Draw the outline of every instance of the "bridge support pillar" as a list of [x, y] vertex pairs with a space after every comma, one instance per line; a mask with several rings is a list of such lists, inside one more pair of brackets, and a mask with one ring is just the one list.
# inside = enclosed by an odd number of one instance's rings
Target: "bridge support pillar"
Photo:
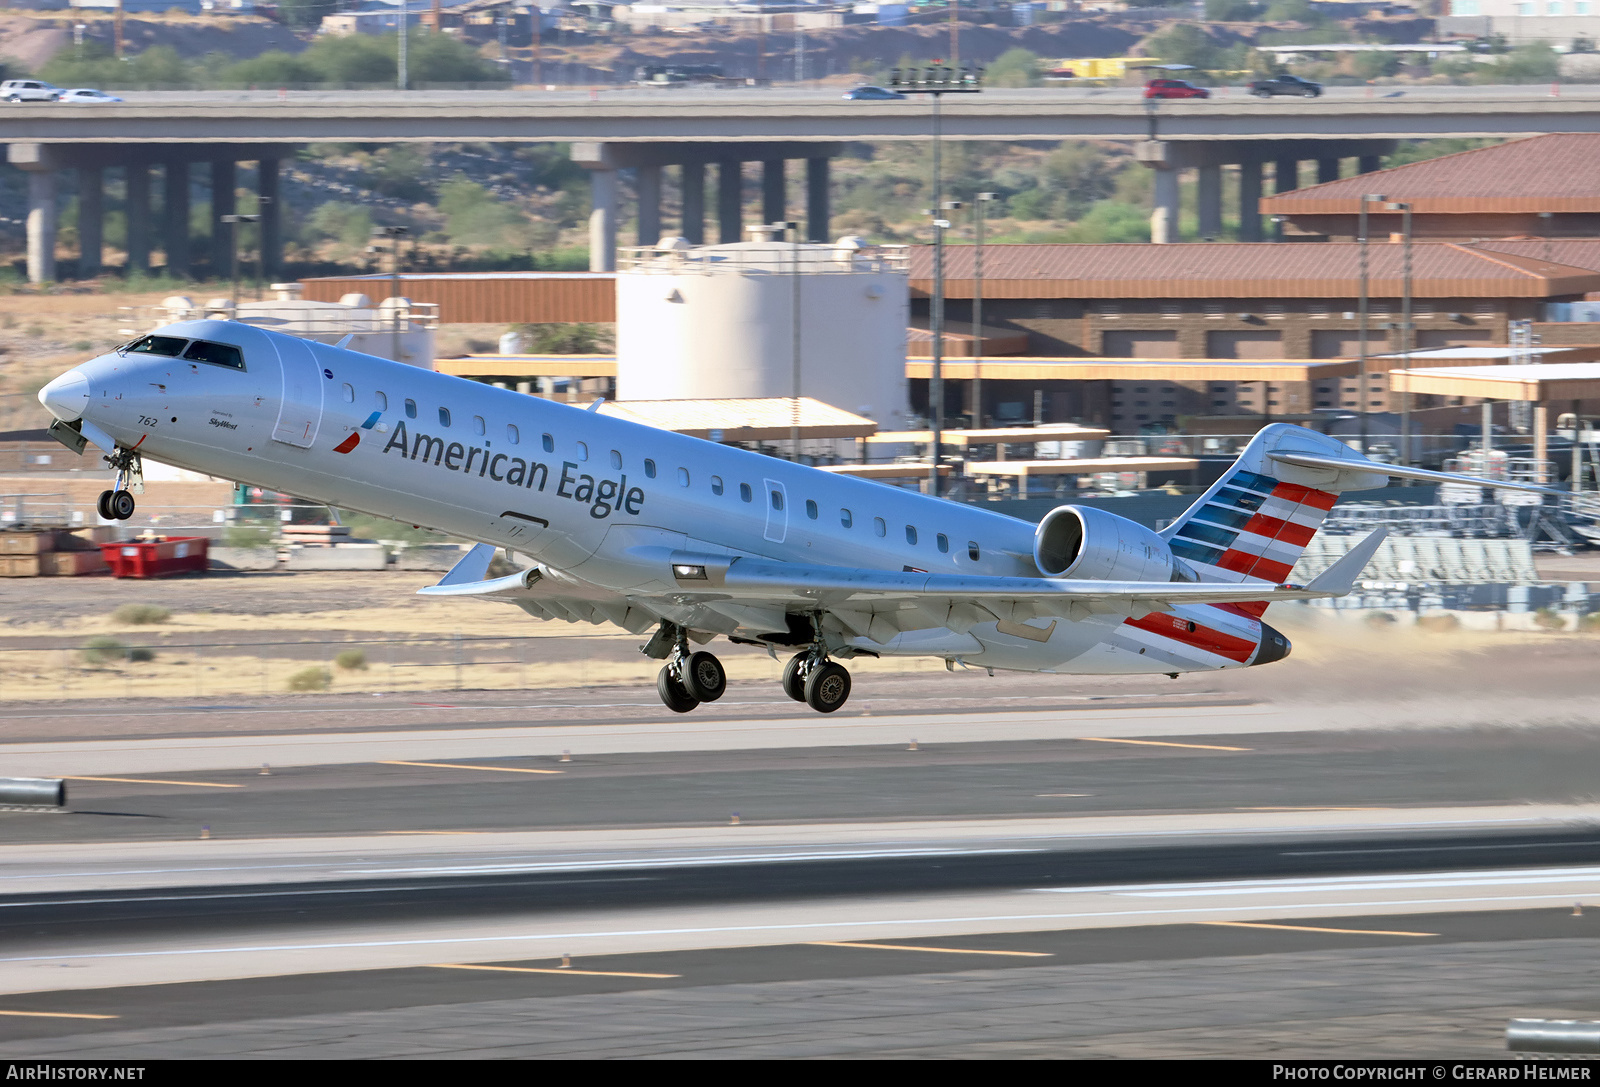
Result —
[[1340, 160], [1336, 158], [1318, 158], [1317, 163], [1317, 184], [1323, 184], [1338, 180], [1340, 176]]
[[142, 163], [126, 166], [126, 194], [125, 199], [127, 260], [124, 273], [148, 273], [150, 266], [150, 175], [148, 166]]
[[806, 159], [806, 191], [807, 201], [806, 236], [810, 242], [826, 242], [830, 240], [830, 160], [826, 157], [812, 157]]
[[762, 161], [762, 218], [764, 223], [770, 224], [787, 221], [786, 161], [780, 159]]
[[236, 214], [235, 188], [236, 184], [234, 160], [213, 160], [210, 165], [211, 189], [210, 223], [211, 227], [211, 275], [218, 278], [230, 275], [232, 267], [234, 232], [221, 222], [221, 216]]
[[1222, 231], [1222, 186], [1221, 165], [1201, 165], [1197, 171], [1197, 194], [1198, 232], [1201, 239], [1208, 241], [1220, 239]]
[[589, 265], [592, 272], [608, 272], [616, 270], [616, 225], [617, 175], [615, 169], [594, 169], [590, 171], [591, 187], [591, 210], [589, 222]]
[[104, 182], [102, 167], [85, 167], [78, 171], [79, 185], [79, 217], [78, 228], [80, 241], [78, 275], [81, 280], [98, 276], [102, 269], [104, 206], [103, 200]]
[[35, 170], [28, 173], [28, 193], [29, 205], [26, 223], [28, 279], [32, 284], [56, 280], [55, 248], [57, 235], [57, 176], [54, 170]]
[[1363, 155], [1358, 157], [1358, 173], [1363, 174], [1377, 172], [1381, 167], [1381, 157], [1376, 155]]
[[166, 275], [187, 278], [190, 274], [191, 255], [189, 230], [190, 208], [190, 174], [188, 161], [169, 161], [164, 168], [164, 248], [166, 256]]
[[742, 225], [742, 162], [733, 161], [719, 163], [717, 197], [718, 240], [721, 245], [741, 241]]
[[260, 218], [259, 238], [261, 270], [263, 277], [269, 284], [282, 273], [282, 205], [280, 193], [280, 160], [273, 158], [258, 159], [258, 182], [257, 187]]
[[1238, 240], [1242, 242], [1257, 242], [1262, 240], [1260, 212], [1259, 208], [1262, 184], [1261, 161], [1246, 161], [1239, 164], [1239, 215]]
[[662, 236], [661, 211], [661, 193], [662, 167], [658, 165], [645, 165], [638, 167], [636, 174], [637, 214], [637, 244], [641, 246], [655, 246]]
[[[1299, 187], [1299, 161], [1294, 158], [1280, 158], [1274, 161], [1274, 195], [1283, 194], [1293, 191]], [[1275, 221], [1270, 225], [1270, 238], [1275, 241], [1283, 240], [1282, 223]]]
[[1151, 241], [1156, 244], [1169, 244], [1179, 241], [1179, 193], [1178, 152], [1167, 143], [1156, 140], [1148, 140], [1136, 145], [1136, 159], [1154, 171], [1154, 188], [1150, 221]]
[[680, 177], [682, 217], [680, 233], [691, 245], [704, 244], [705, 208], [705, 167], [702, 161], [682, 163]]

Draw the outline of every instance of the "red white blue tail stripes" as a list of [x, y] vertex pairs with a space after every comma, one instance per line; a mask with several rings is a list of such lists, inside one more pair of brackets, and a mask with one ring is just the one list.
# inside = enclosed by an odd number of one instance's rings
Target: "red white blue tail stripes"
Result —
[[1284, 581], [1337, 498], [1334, 494], [1236, 468], [1200, 504], [1188, 511], [1169, 541], [1174, 554], [1191, 564], [1205, 581], [1241, 582], [1252, 578], [1277, 583]]

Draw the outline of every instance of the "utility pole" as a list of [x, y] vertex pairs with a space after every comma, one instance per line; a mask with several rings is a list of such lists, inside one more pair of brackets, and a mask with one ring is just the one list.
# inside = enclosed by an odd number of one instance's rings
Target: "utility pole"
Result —
[[797, 84], [804, 81], [805, 75], [805, 47], [799, 12], [795, 12], [792, 16], [794, 20], [794, 77]]
[[929, 411], [931, 427], [931, 450], [928, 494], [938, 497], [941, 485], [940, 475], [944, 404], [942, 371], [944, 290], [943, 275], [943, 235], [950, 224], [944, 212], [961, 208], [960, 201], [942, 201], [941, 154], [941, 97], [947, 93], [980, 93], [982, 71], [936, 66], [924, 69], [891, 70], [889, 87], [905, 94], [928, 94], [932, 96], [932, 205], [928, 212], [933, 218], [933, 287], [930, 305], [930, 330], [932, 342], [932, 370], [929, 391]]
[[[258, 223], [261, 218], [261, 214], [228, 214], [220, 217], [220, 222], [228, 225], [230, 238], [231, 260], [231, 298], [235, 305], [234, 313], [237, 320], [237, 307], [239, 299], [239, 247], [238, 226], [242, 223]], [[259, 279], [260, 260], [258, 255], [257, 274]]]
[[400, 0], [398, 14], [397, 88], [401, 91], [408, 90], [408, 58], [407, 54], [408, 34], [408, 7], [407, 0]]
[[959, 33], [958, 16], [959, 0], [949, 0], [949, 45], [950, 63], [953, 68], [959, 66]]
[[755, 79], [759, 86], [765, 78], [765, 64], [767, 17], [763, 3], [758, 4], [756, 20], [758, 31], [755, 70]]
[[[373, 238], [388, 238], [391, 257], [390, 292], [390, 299], [397, 299], [401, 297], [399, 267], [401, 239], [410, 233], [406, 226], [384, 226], [373, 229]], [[401, 320], [399, 307], [394, 305], [391, 309], [390, 319], [392, 324], [392, 351], [393, 361], [402, 361], [401, 352]]]
[[[1414, 339], [1412, 315], [1412, 205], [1408, 202], [1391, 202], [1386, 205], [1387, 210], [1402, 212], [1403, 259], [1400, 334], [1400, 348], [1403, 368], [1409, 372]], [[1413, 465], [1411, 428], [1412, 420], [1412, 394], [1408, 383], [1402, 394], [1401, 463], [1406, 466]]]
[[974, 429], [983, 429], [983, 411], [981, 367], [984, 346], [982, 329], [984, 232], [985, 214], [985, 205], [997, 199], [994, 192], [981, 192], [976, 195], [974, 203], [975, 229], [974, 262], [974, 286], [972, 316], [973, 356], [973, 376], [971, 390], [972, 405], [970, 427]]
[[1358, 239], [1359, 247], [1359, 300], [1358, 304], [1359, 346], [1359, 388], [1358, 399], [1360, 453], [1367, 455], [1369, 443], [1369, 357], [1369, 276], [1368, 253], [1368, 205], [1387, 201], [1384, 195], [1366, 194], [1361, 197], [1359, 209]]
[[124, 28], [124, 5], [123, 0], [117, 0], [115, 9], [114, 22], [114, 55], [116, 59], [123, 59], [125, 43]]

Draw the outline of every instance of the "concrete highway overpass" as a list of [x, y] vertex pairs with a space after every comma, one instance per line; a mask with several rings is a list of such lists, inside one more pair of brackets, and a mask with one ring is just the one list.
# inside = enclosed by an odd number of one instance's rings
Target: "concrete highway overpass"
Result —
[[[679, 168], [685, 194], [684, 221], [672, 229], [693, 241], [704, 241], [705, 167], [716, 166], [715, 213], [718, 241], [740, 240], [740, 176], [744, 163], [762, 162], [763, 222], [788, 218], [783, 164], [804, 158], [808, 237], [828, 238], [828, 160], [850, 141], [927, 140], [932, 130], [928, 101], [852, 102], [833, 91], [774, 89], [704, 92], [606, 88], [590, 92], [133, 92], [126, 103], [85, 107], [41, 103], [9, 105], [0, 114], [0, 140], [8, 144], [8, 161], [30, 173], [29, 270], [33, 280], [54, 278], [56, 174], [61, 169], [80, 169], [85, 257], [80, 275], [97, 270], [100, 192], [105, 168], [126, 168], [132, 208], [147, 206], [152, 167], [159, 165], [173, 203], [182, 204], [187, 172], [196, 162], [210, 164], [214, 217], [230, 213], [234, 162], [257, 161], [263, 196], [276, 196], [279, 160], [296, 146], [316, 142], [573, 142], [575, 158], [593, 172], [592, 254], [595, 271], [615, 267], [618, 168], [637, 171], [639, 241], [651, 245], [663, 232], [659, 202], [663, 168]], [[1319, 99], [1252, 99], [1238, 89], [1221, 89], [1209, 100], [1145, 102], [1136, 88], [1005, 90], [951, 97], [943, 103], [943, 137], [956, 140], [1055, 140], [1073, 138], [1138, 141], [1140, 160], [1156, 171], [1153, 239], [1175, 241], [1178, 177], [1184, 170], [1197, 170], [1202, 221], [1221, 225], [1221, 167], [1240, 167], [1241, 240], [1259, 239], [1263, 164], [1275, 163], [1275, 192], [1296, 188], [1300, 160], [1317, 160], [1319, 181], [1338, 177], [1340, 158], [1356, 158], [1361, 172], [1371, 172], [1398, 139], [1600, 131], [1600, 87], [1497, 87], [1373, 88], [1332, 88]], [[146, 268], [156, 222], [130, 213], [129, 258], [133, 268]], [[186, 217], [173, 213], [165, 227], [170, 267], [187, 271]], [[280, 234], [277, 201], [263, 207], [266, 271], [274, 272]], [[227, 259], [220, 245], [211, 261]]]

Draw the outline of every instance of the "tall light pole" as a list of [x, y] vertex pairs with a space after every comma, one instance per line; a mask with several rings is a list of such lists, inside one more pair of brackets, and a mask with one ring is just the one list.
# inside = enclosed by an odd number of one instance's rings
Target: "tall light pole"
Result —
[[398, 16], [397, 89], [401, 91], [408, 90], [408, 57], [407, 53], [408, 37], [408, 7], [407, 0], [399, 0]]
[[[237, 316], [239, 277], [238, 225], [242, 223], [255, 223], [260, 221], [261, 214], [228, 214], [219, 217], [219, 221], [229, 226], [231, 257], [231, 296], [235, 305], [235, 316]], [[258, 277], [260, 262], [258, 256]]]
[[944, 405], [942, 375], [942, 346], [944, 289], [942, 252], [943, 232], [950, 225], [943, 212], [961, 207], [959, 203], [942, 201], [941, 155], [941, 97], [947, 93], [977, 93], [981, 91], [982, 70], [931, 67], [924, 69], [895, 69], [891, 71], [889, 87], [904, 94], [928, 94], [932, 96], [932, 170], [933, 202], [928, 212], [933, 218], [934, 236], [932, 297], [930, 303], [930, 330], [932, 341], [932, 370], [929, 389], [929, 409], [932, 432], [928, 493], [937, 496], [940, 492], [940, 468]]
[[[400, 287], [399, 263], [401, 239], [409, 234], [409, 229], [404, 226], [384, 226], [373, 229], [373, 238], [388, 238], [391, 257], [390, 290], [390, 299], [401, 298]], [[390, 315], [392, 326], [392, 347], [393, 361], [401, 362], [401, 335], [399, 306], [394, 306]]]
[[[1404, 368], [1409, 371], [1414, 338], [1412, 315], [1412, 205], [1408, 202], [1391, 202], [1385, 205], [1388, 211], [1402, 211], [1403, 262], [1400, 331], [1400, 348]], [[1401, 465], [1410, 466], [1413, 462], [1411, 442], [1412, 395], [1408, 381], [1402, 394]]]
[[1360, 453], [1367, 455], [1369, 442], [1369, 276], [1368, 253], [1368, 210], [1370, 204], [1387, 200], [1384, 195], [1366, 194], [1360, 198], [1358, 234], [1359, 252], [1359, 299], [1358, 308], [1359, 338], [1359, 387], [1358, 398]]
[[985, 205], [997, 199], [994, 192], [980, 192], [975, 196], [974, 205], [975, 229], [972, 324], [973, 348], [972, 352], [973, 362], [971, 429], [983, 428], [983, 408], [981, 374], [981, 361], [983, 354], [982, 312], [983, 298], [982, 288], [983, 276]]
[[801, 449], [802, 341], [802, 317], [801, 312], [802, 292], [800, 225], [798, 221], [787, 221], [771, 224], [777, 230], [787, 232], [791, 245], [792, 273], [792, 386], [791, 419], [791, 460], [799, 462]]

